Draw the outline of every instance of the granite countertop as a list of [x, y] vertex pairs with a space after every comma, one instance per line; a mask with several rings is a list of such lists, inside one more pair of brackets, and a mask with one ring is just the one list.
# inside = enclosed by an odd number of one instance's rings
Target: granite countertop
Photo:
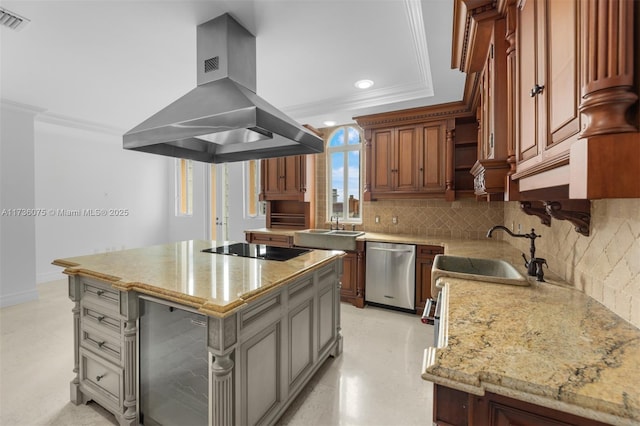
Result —
[[345, 253], [340, 251], [314, 250], [284, 262], [205, 253], [200, 250], [217, 246], [215, 241], [193, 240], [162, 245], [54, 260], [53, 264], [65, 268], [64, 273], [70, 275], [80, 275], [111, 283], [114, 288], [125, 291], [133, 290], [193, 307], [206, 315], [221, 316], [228, 315], [239, 307], [271, 290], [288, 283], [299, 276], [322, 266]]
[[437, 284], [443, 288], [443, 307], [438, 348], [428, 348], [422, 377], [426, 380], [478, 395], [487, 391], [612, 424], [627, 425], [640, 425], [640, 331], [593, 299], [560, 281], [553, 283], [538, 283], [533, 280], [530, 287], [522, 287], [442, 277]]
[[[545, 268], [545, 283], [540, 283], [529, 277], [530, 287], [514, 286], [447, 277], [441, 277], [437, 283], [444, 293], [439, 347], [426, 349], [422, 379], [481, 396], [487, 391], [604, 422], [619, 425], [640, 425], [640, 330], [619, 317], [604, 306]], [[504, 241], [493, 239], [474, 240], [367, 232], [357, 240], [442, 246], [448, 255], [500, 259], [509, 262], [526, 277], [527, 273], [520, 251]]]

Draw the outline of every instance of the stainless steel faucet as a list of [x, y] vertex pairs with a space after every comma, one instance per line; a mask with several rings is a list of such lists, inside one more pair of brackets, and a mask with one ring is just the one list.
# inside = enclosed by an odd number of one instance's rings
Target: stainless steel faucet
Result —
[[536, 258], [535, 255], [536, 248], [535, 247], [535, 239], [542, 236], [536, 234], [534, 229], [532, 228], [530, 233], [526, 234], [515, 234], [506, 227], [501, 225], [496, 225], [489, 229], [487, 233], [487, 238], [492, 238], [492, 233], [496, 230], [503, 230], [513, 237], [523, 238], [527, 238], [531, 240], [530, 249], [530, 260], [527, 259], [524, 253], [521, 254], [525, 262], [525, 266], [527, 269], [528, 276], [538, 276], [539, 281], [543, 281], [542, 265], [546, 264], [546, 260], [542, 258]]

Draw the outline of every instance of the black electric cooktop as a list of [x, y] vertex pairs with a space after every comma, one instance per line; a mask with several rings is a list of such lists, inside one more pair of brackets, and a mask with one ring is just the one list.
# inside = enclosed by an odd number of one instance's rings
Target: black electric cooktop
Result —
[[263, 245], [243, 243], [235, 243], [231, 244], [226, 244], [222, 246], [201, 250], [204, 252], [219, 254], [253, 258], [266, 260], [285, 261], [294, 258], [312, 250], [307, 249], [287, 248]]

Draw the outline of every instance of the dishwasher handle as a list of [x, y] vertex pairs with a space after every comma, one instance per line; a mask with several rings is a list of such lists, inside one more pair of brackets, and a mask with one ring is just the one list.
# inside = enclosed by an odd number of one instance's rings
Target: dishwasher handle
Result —
[[367, 250], [373, 250], [391, 252], [400, 252], [413, 253], [413, 250], [411, 249], [394, 249], [390, 248], [372, 247], [368, 247]]

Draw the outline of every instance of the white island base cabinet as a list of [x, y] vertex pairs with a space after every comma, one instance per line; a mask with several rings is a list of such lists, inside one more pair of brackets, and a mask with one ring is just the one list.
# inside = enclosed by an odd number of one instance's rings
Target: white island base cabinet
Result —
[[[209, 425], [269, 425], [276, 421], [329, 356], [339, 356], [343, 350], [340, 329], [339, 279], [342, 273], [342, 258], [336, 258], [322, 267], [301, 275], [290, 282], [258, 296], [230, 314], [221, 317], [207, 316], [207, 347], [209, 362]], [[71, 383], [71, 401], [78, 404], [93, 400], [114, 414], [120, 425], [139, 425], [138, 340], [138, 293], [134, 291], [118, 291], [108, 283], [80, 275], [71, 275], [69, 279], [69, 296], [74, 303], [74, 331], [75, 377]]]

